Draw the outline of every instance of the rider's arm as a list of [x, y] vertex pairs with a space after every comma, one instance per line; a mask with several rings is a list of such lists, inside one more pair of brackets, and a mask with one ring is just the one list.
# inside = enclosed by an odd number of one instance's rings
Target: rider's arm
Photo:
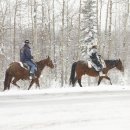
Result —
[[24, 52], [26, 56], [27, 59], [33, 59], [33, 55], [32, 57], [30, 49], [28, 49], [26, 48]]

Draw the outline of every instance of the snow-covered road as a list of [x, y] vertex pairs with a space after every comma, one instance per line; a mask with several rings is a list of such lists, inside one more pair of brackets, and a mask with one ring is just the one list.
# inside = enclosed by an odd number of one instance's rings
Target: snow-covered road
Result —
[[65, 129], [72, 130], [130, 130], [130, 90], [106, 91], [87, 91], [87, 89], [80, 91], [73, 91], [75, 89], [71, 90], [67, 89], [66, 93], [64, 90], [61, 92], [47, 92], [43, 90], [36, 90], [25, 91], [20, 92], [18, 90], [15, 94], [10, 92], [1, 92], [0, 99], [0, 130], [67, 130]]

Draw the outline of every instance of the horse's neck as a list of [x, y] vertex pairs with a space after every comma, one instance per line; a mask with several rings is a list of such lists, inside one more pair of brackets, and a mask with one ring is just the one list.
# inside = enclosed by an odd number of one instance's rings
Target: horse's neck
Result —
[[112, 60], [112, 61], [110, 60], [106, 60], [106, 64], [109, 69], [111, 69], [115, 67], [116, 67], [116, 60]]
[[42, 61], [37, 62], [37, 66], [40, 71], [42, 71], [46, 65], [46, 61], [44, 60]]

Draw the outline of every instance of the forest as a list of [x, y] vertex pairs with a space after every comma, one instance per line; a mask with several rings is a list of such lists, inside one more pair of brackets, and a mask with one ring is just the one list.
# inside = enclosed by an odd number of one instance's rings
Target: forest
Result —
[[[33, 56], [35, 61], [40, 61], [38, 60], [44, 59], [48, 56], [50, 56], [52, 60], [54, 65], [54, 69], [45, 68], [42, 75], [40, 79], [41, 85], [42, 88], [50, 87], [55, 84], [58, 86], [62, 87], [67, 84], [69, 84], [69, 78], [70, 76], [72, 63], [79, 60], [87, 60], [86, 55], [87, 45], [95, 41], [95, 38], [98, 42], [98, 50], [101, 55], [103, 59], [121, 59], [124, 67], [124, 71], [123, 74], [115, 69], [111, 70], [109, 74], [112, 80], [113, 84], [127, 85], [130, 84], [130, 79], [129, 81], [130, 73], [130, 36], [130, 14], [129, 16], [130, 8], [130, 0], [0, 0], [0, 71], [1, 69], [0, 78], [0, 88], [3, 89], [3, 84], [5, 72], [9, 64], [14, 61], [19, 61], [19, 52], [23, 42], [27, 39], [27, 40], [31, 41], [32, 51]], [[92, 86], [92, 84], [96, 85], [98, 79], [85, 76], [84, 79], [84, 85]], [[21, 84], [25, 84], [28, 82], [21, 82]], [[104, 82], [106, 84], [110, 84], [105, 81]]]

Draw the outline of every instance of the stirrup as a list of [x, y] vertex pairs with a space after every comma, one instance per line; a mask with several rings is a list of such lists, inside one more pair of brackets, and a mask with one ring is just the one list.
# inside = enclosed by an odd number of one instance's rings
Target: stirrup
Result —
[[31, 79], [32, 81], [34, 74], [32, 73], [29, 74], [29, 79]]
[[30, 80], [37, 78], [37, 76], [35, 76], [35, 74], [30, 73], [29, 79], [32, 79]]
[[32, 76], [29, 76], [29, 79], [32, 80], [33, 79]]

